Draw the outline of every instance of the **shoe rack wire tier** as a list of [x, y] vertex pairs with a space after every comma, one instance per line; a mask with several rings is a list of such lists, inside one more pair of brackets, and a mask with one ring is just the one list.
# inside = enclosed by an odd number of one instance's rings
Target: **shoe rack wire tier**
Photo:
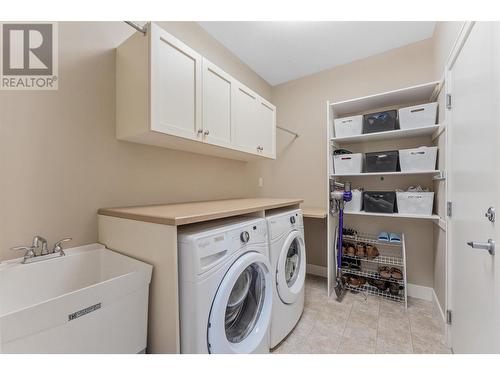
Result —
[[358, 287], [347, 285], [347, 289], [353, 291], [353, 292], [364, 293], [371, 295], [378, 296], [385, 298], [389, 300], [401, 303], [406, 305], [406, 297], [399, 295], [393, 295], [386, 291], [382, 291], [375, 287], [368, 284], [366, 284]]
[[[346, 245], [352, 245], [356, 250], [357, 244], [370, 244], [378, 249], [379, 255], [375, 257], [360, 256], [343, 254], [342, 261], [342, 276], [350, 275], [364, 278], [367, 282], [363, 285], [357, 286], [346, 284], [348, 290], [359, 292], [382, 297], [394, 301], [399, 302], [407, 306], [407, 278], [405, 244], [404, 234], [402, 234], [400, 243], [380, 241], [376, 235], [364, 233], [359, 233], [356, 235], [343, 235], [343, 243]], [[380, 275], [379, 268], [383, 266], [400, 269], [402, 275], [402, 279], [390, 278], [385, 278]], [[374, 280], [385, 281], [387, 286], [386, 290], [382, 290], [368, 283], [368, 280]], [[397, 295], [391, 294], [388, 287], [391, 284], [397, 284], [400, 289]]]

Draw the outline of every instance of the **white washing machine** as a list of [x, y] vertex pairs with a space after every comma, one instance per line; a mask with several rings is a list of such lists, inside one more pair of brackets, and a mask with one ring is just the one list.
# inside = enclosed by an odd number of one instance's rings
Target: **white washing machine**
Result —
[[270, 339], [271, 349], [280, 343], [293, 329], [299, 320], [304, 309], [304, 295], [306, 268], [306, 251], [304, 237], [304, 231], [302, 211], [298, 209], [274, 214], [267, 217], [271, 268], [274, 276], [273, 289], [273, 310], [271, 322]]
[[269, 353], [269, 331], [271, 318], [273, 297], [272, 292], [272, 275], [270, 270], [266, 219], [237, 218], [181, 228], [178, 235], [181, 353]]

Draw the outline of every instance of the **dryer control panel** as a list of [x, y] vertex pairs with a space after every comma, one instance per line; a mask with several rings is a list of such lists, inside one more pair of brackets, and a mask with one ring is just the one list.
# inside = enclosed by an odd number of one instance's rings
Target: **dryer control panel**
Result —
[[282, 236], [286, 234], [291, 230], [303, 230], [303, 218], [302, 211], [298, 209], [271, 216], [267, 219], [269, 223], [268, 230], [268, 234], [271, 241], [276, 238]]

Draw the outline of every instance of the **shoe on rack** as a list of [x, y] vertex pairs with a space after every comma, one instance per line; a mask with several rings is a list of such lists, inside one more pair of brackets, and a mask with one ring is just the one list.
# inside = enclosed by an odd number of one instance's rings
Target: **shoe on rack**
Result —
[[366, 249], [364, 244], [360, 243], [356, 245], [356, 256], [361, 257], [365, 257], [366, 253]]
[[389, 236], [388, 232], [380, 232], [379, 237], [378, 235], [378, 240], [382, 242], [389, 242]]
[[402, 280], [403, 278], [403, 274], [401, 270], [397, 268], [391, 268], [390, 271], [391, 278], [398, 280]]
[[366, 255], [368, 259], [374, 259], [378, 256], [380, 255], [377, 247], [376, 247], [372, 245], [366, 245]]
[[396, 233], [390, 233], [389, 236], [389, 241], [392, 243], [401, 243], [401, 235]]
[[383, 267], [379, 267], [378, 270], [380, 277], [384, 279], [390, 279], [391, 277], [391, 268], [386, 266], [381, 266]]

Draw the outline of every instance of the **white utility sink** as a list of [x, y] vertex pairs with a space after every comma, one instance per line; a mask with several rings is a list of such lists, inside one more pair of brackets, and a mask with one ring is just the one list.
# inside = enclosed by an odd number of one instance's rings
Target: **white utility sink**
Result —
[[0, 353], [139, 353], [146, 349], [149, 281], [151, 281], [152, 266], [112, 251], [98, 243], [64, 250], [67, 255], [60, 257], [22, 265], [22, 258], [0, 263]]

